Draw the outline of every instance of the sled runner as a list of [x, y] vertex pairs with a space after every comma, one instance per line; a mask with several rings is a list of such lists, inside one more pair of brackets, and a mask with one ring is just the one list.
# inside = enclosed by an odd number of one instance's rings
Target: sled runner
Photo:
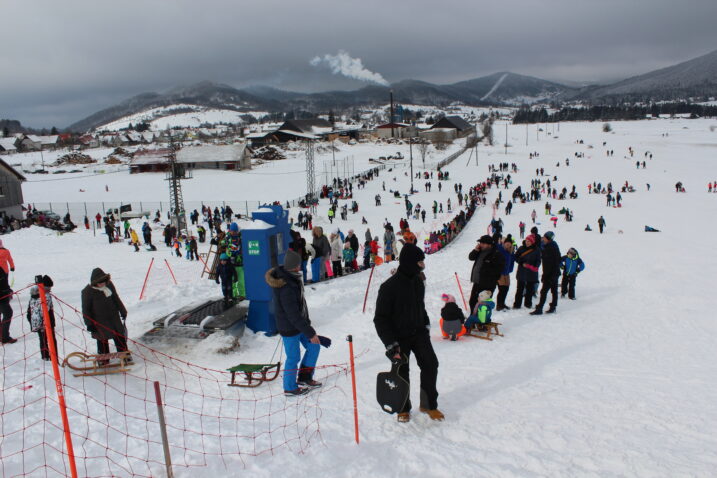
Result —
[[[66, 356], [62, 363], [62, 367], [66, 366], [75, 371], [81, 372], [72, 375], [76, 377], [87, 376], [104, 375], [118, 373], [123, 373], [129, 371], [129, 367], [133, 364], [131, 354], [126, 351], [113, 353], [95, 355], [87, 354], [80, 352], [73, 352]], [[78, 363], [72, 364], [71, 359], [75, 357], [79, 359]], [[117, 362], [112, 362], [112, 360], [120, 360]]]
[[474, 326], [466, 335], [469, 336], [485, 340], [493, 340], [492, 335], [503, 337], [503, 335], [499, 330], [499, 326], [503, 324], [495, 322], [489, 322], [491, 323], [481, 324], [486, 327], [486, 331], [482, 331], [478, 329], [479, 325]]
[[[248, 387], [252, 388], [260, 386], [262, 383], [272, 381], [278, 377], [280, 369], [281, 361], [273, 364], [241, 364], [227, 369], [231, 374], [231, 383], [227, 386], [244, 387]], [[236, 374], [244, 374], [243, 381], [237, 382]]]
[[383, 411], [390, 414], [399, 413], [405, 405], [409, 397], [410, 391], [410, 384], [403, 378], [398, 373], [399, 368], [407, 363], [407, 359], [403, 358], [399, 360], [393, 360], [390, 372], [382, 372], [377, 375], [377, 381], [376, 394], [377, 400]]

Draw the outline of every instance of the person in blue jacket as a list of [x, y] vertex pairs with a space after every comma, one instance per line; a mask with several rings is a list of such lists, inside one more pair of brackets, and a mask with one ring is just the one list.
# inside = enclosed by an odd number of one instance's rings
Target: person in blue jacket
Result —
[[505, 303], [506, 298], [510, 287], [510, 275], [513, 271], [515, 259], [513, 240], [510, 234], [508, 234], [502, 243], [498, 243], [497, 249], [503, 256], [505, 260], [503, 270], [498, 281], [498, 290], [496, 311], [500, 311], [510, 309]]
[[[304, 294], [304, 289], [301, 270], [301, 256], [292, 250], [287, 250], [283, 265], [269, 270], [265, 273], [265, 279], [268, 285], [272, 288], [277, 330], [282, 337], [286, 358], [284, 365], [283, 386], [285, 396], [290, 397], [302, 395], [314, 388], [321, 387], [321, 383], [313, 379], [314, 371], [319, 355], [321, 342], [315, 330], [312, 326]], [[301, 346], [306, 350], [302, 358], [301, 354]]]
[[561, 262], [561, 268], [563, 269], [563, 273], [561, 283], [561, 297], [565, 298], [566, 292], [570, 300], [575, 300], [575, 286], [577, 275], [586, 268], [583, 261], [579, 256], [578, 251], [574, 248], [570, 248], [565, 256], [562, 257]]

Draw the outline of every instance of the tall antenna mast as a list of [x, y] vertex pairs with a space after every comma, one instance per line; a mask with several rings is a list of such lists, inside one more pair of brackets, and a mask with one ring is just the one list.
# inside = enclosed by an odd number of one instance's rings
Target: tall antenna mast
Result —
[[191, 173], [187, 175], [184, 165], [177, 162], [176, 157], [177, 148], [170, 134], [169, 154], [168, 169], [166, 179], [169, 183], [170, 203], [170, 223], [175, 226], [179, 235], [188, 233], [181, 184], [181, 180], [186, 179], [191, 179]]

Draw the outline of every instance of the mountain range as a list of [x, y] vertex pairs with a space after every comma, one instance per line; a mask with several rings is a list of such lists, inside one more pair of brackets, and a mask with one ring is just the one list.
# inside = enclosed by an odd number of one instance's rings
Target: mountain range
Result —
[[694, 59], [610, 84], [577, 87], [508, 72], [503, 72], [451, 84], [441, 85], [415, 80], [403, 80], [387, 86], [371, 85], [352, 91], [330, 91], [310, 94], [287, 91], [265, 86], [253, 86], [240, 89], [207, 81], [189, 86], [175, 88], [165, 93], [142, 93], [91, 115], [69, 126], [68, 130], [81, 132], [96, 128], [115, 120], [153, 108], [179, 104], [196, 105], [211, 108], [227, 109], [242, 112], [258, 111], [277, 112], [300, 110], [318, 113], [333, 110], [338, 111], [353, 107], [386, 104], [392, 90], [395, 102], [407, 105], [422, 105], [445, 106], [452, 103], [460, 103], [475, 106], [512, 106], [541, 103], [561, 104], [570, 103], [605, 104], [687, 99], [702, 100], [717, 96], [717, 50]]

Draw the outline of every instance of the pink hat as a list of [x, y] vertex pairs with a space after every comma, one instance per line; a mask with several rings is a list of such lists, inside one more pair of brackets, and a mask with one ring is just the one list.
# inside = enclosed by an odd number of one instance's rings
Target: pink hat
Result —
[[444, 302], [451, 303], [449, 302], [455, 303], [455, 298], [453, 295], [447, 294], [443, 293], [445, 294], [442, 294], [441, 298]]

